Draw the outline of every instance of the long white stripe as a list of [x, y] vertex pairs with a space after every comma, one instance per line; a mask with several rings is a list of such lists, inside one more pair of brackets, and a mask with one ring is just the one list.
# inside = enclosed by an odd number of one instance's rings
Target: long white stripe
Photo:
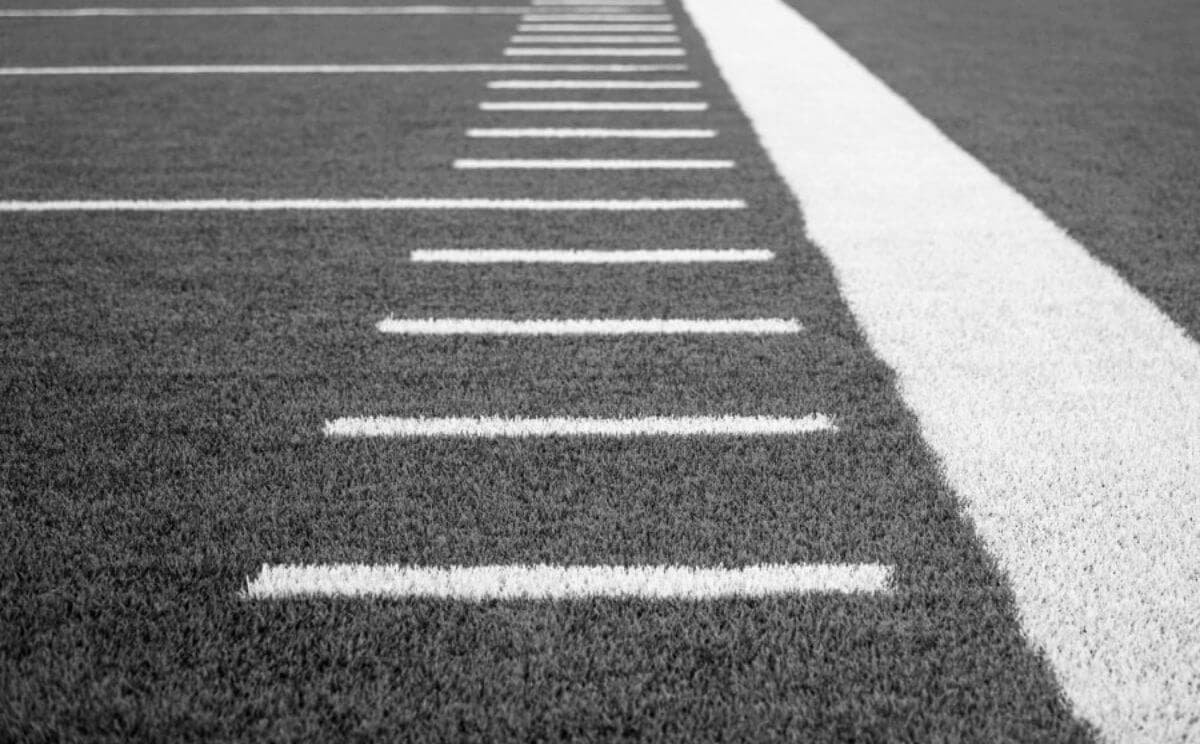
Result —
[[562, 48], [549, 47], [511, 47], [503, 50], [504, 56], [601, 56], [624, 57], [679, 57], [686, 56], [686, 50], [682, 48], [648, 47], [569, 47]]
[[539, 14], [535, 13], [522, 16], [522, 21], [526, 23], [548, 23], [552, 22], [561, 23], [569, 22], [574, 23], [659, 23], [672, 21], [672, 16], [668, 14], [612, 14], [608, 15], [586, 14]]
[[455, 417], [451, 418], [350, 417], [324, 422], [324, 434], [328, 437], [342, 438], [355, 437], [423, 438], [430, 437], [484, 438], [511, 438], [579, 436], [614, 437], [621, 438], [647, 436], [770, 436], [793, 435], [837, 431], [836, 427], [830, 418], [821, 413], [801, 418], [782, 418], [761, 416], [741, 417], [653, 417], [611, 419], [554, 417], [550, 418]]
[[559, 35], [518, 34], [510, 37], [510, 43], [515, 44], [588, 44], [592, 43], [603, 44], [676, 44], [681, 42], [681, 38], [676, 35], [641, 35], [575, 34]]
[[656, 159], [646, 160], [624, 159], [458, 159], [453, 162], [453, 168], [462, 170], [505, 169], [536, 170], [696, 170], [729, 169], [736, 167], [734, 161], [726, 160], [676, 159]]
[[497, 600], [547, 600], [610, 597], [635, 599], [716, 600], [728, 598], [779, 596], [815, 593], [886, 593], [891, 589], [893, 567], [875, 564], [771, 564], [732, 568], [710, 568], [675, 566], [592, 566], [508, 565], [432, 567], [392, 565], [339, 564], [327, 565], [263, 565], [257, 576], [249, 582], [244, 596], [251, 599], [270, 599], [341, 596], [348, 597], [423, 597], [472, 601]]
[[458, 210], [579, 211], [651, 211], [744, 209], [746, 205], [743, 200], [721, 199], [646, 199], [612, 200], [483, 199], [224, 199], [185, 200], [62, 200], [40, 201], [0, 201], [0, 213], [25, 212], [117, 211], [134, 212], [248, 211], [306, 210], [321, 211]]
[[524, 129], [469, 129], [466, 136], [474, 138], [599, 138], [666, 139], [711, 138], [717, 135], [716, 130], [702, 129], [615, 129], [593, 128], [567, 128], [549, 129], [528, 128]]
[[531, 12], [531, 6], [410, 5], [406, 6], [215, 6], [193, 7], [102, 7], [78, 8], [0, 9], [0, 18], [79, 18], [102, 17], [175, 17], [217, 16], [374, 16], [417, 15], [469, 15], [488, 14], [501, 15], [524, 14]]
[[623, 63], [601, 64], [515, 63], [481, 64], [464, 63], [460, 64], [441, 64], [273, 65], [136, 65], [102, 66], [24, 67], [0, 67], [0, 76], [137, 75], [168, 75], [311, 74], [377, 74], [444, 73], [542, 72], [581, 72], [609, 73], [632, 72], [679, 72], [688, 69], [685, 64], [635, 64]]
[[697, 249], [663, 250], [616, 250], [606, 251], [584, 250], [548, 250], [492, 249], [478, 250], [461, 249], [419, 250], [412, 251], [410, 261], [421, 263], [485, 264], [494, 263], [610, 264], [764, 262], [774, 260], [775, 254], [768, 250], [757, 249], [745, 250]]
[[562, 89], [585, 90], [695, 90], [701, 87], [700, 81], [676, 80], [610, 80], [564, 79], [562, 80], [501, 80], [488, 82], [487, 87], [491, 89], [544, 90]]
[[388, 318], [377, 323], [377, 328], [381, 333], [407, 335], [505, 335], [528, 336], [627, 335], [768, 335], [797, 334], [803, 330], [796, 320], [774, 318], [705, 320], [693, 319], [577, 319], [555, 320], [447, 319], [418, 319]]
[[675, 112], [699, 112], [708, 110], [708, 104], [703, 102], [605, 102], [561, 101], [541, 102], [537, 101], [489, 102], [480, 102], [479, 108], [484, 111], [652, 111]]
[[898, 384], [973, 524], [1011, 582], [1025, 630], [1051, 663], [1076, 712], [1097, 725], [1107, 741], [1176, 743], [1200, 738], [1200, 345], [1019, 194], [947, 138], [913, 108], [781, 0], [685, 0], [719, 66], [803, 208], [808, 232], [832, 262], [846, 297], [875, 351], [898, 372]]
[[615, 32], [628, 33], [638, 32], [655, 33], [674, 33], [678, 28], [673, 24], [541, 24], [520, 24], [517, 31], [522, 33], [535, 32], [576, 33], [611, 33]]

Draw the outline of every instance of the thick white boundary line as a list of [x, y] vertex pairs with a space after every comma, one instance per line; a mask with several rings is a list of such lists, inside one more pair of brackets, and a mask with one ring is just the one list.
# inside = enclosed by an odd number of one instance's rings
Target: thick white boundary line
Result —
[[676, 80], [608, 80], [565, 79], [561, 80], [503, 80], [491, 81], [486, 84], [489, 89], [522, 90], [557, 90], [561, 89], [582, 90], [698, 90], [701, 86], [700, 81]]
[[1109, 741], [1162, 743], [1200, 740], [1200, 345], [1018, 193], [959, 147], [837, 45], [779, 0], [684, 0], [722, 72], [803, 209], [808, 232], [833, 263], [843, 293], [876, 352], [898, 373], [899, 387], [986, 546], [1011, 581], [1024, 629], [1048, 658], [1076, 712], [1096, 725]]
[[717, 136], [717, 131], [708, 129], [615, 129], [593, 128], [528, 128], [524, 129], [469, 129], [466, 136], [473, 138], [598, 138], [665, 139], [693, 139], [712, 138]]
[[673, 24], [538, 24], [521, 24], [518, 28], [518, 33], [541, 32], [566, 33], [612, 33], [616, 32], [627, 33], [673, 33], [677, 31], [677, 27]]
[[442, 15], [503, 15], [526, 14], [532, 11], [531, 6], [412, 5], [408, 6], [216, 6], [194, 7], [112, 7], [21, 9], [0, 9], [0, 18], [57, 18], [61, 19], [105, 17], [187, 17], [210, 16], [353, 16]]
[[514, 57], [551, 56], [598, 56], [621, 57], [679, 57], [686, 56], [686, 50], [682, 48], [648, 47], [572, 47], [564, 48], [542, 47], [510, 47], [503, 50], [504, 56]]
[[893, 567], [875, 564], [790, 564], [754, 565], [741, 568], [708, 568], [677, 566], [591, 566], [509, 565], [436, 567], [351, 564], [315, 565], [263, 565], [258, 576], [249, 581], [243, 596], [249, 599], [275, 599], [313, 597], [420, 597], [472, 601], [497, 600], [563, 600], [602, 597], [662, 600], [716, 600], [728, 598], [781, 596], [814, 593], [887, 593], [891, 589]]
[[695, 249], [667, 250], [548, 250], [491, 249], [479, 250], [455, 249], [425, 250], [417, 249], [410, 254], [410, 261], [421, 263], [481, 264], [506, 263], [599, 264], [768, 262], [776, 257], [772, 251], [756, 249], [747, 250]]
[[638, 14], [622, 15], [612, 14], [608, 15], [596, 14], [542, 14], [535, 13], [524, 15], [521, 19], [523, 23], [669, 23], [673, 21], [671, 14]]
[[450, 418], [349, 417], [324, 422], [324, 435], [333, 438], [361, 438], [365, 437], [410, 438], [446, 437], [457, 438], [508, 438], [593, 436], [621, 438], [651, 436], [785, 436], [838, 431], [830, 417], [820, 414], [813, 414], [802, 418], [786, 418], [759, 416], [743, 417], [649, 417], [616, 419], [555, 417], [551, 418], [454, 417]]
[[463, 170], [487, 170], [506, 169], [529, 170], [699, 170], [732, 169], [736, 164], [732, 160], [668, 159], [638, 160], [630, 159], [458, 159], [453, 162], [453, 168]]
[[254, 200], [223, 199], [185, 200], [69, 200], [47, 201], [0, 201], [0, 213], [28, 212], [33, 213], [59, 212], [165, 212], [229, 211], [248, 212], [290, 210], [317, 211], [468, 210], [563, 211], [653, 211], [704, 210], [740, 210], [746, 207], [745, 201], [732, 199], [662, 199], [594, 200], [499, 199], [271, 199]]
[[480, 64], [449, 64], [279, 65], [138, 65], [104, 66], [26, 67], [0, 67], [0, 76], [42, 76], [141, 75], [214, 75], [311, 74], [324, 75], [365, 74], [458, 73], [534, 72], [586, 72], [609, 73], [632, 72], [678, 72], [688, 70], [685, 64], [592, 64], [518, 63]]
[[481, 111], [570, 111], [585, 112], [600, 111], [604, 112], [625, 111], [694, 112], [702, 112], [708, 110], [708, 104], [704, 102], [598, 102], [576, 101], [532, 101], [490, 102], [486, 101], [478, 104]]
[[681, 43], [681, 38], [677, 35], [642, 35], [578, 34], [557, 35], [517, 34], [510, 37], [509, 44], [676, 44]]
[[793, 319], [769, 318], [745, 319], [584, 319], [542, 320], [464, 319], [410, 319], [390, 317], [377, 323], [377, 330], [386, 334], [417, 335], [575, 336], [584, 335], [774, 335], [797, 334], [803, 330], [799, 322]]

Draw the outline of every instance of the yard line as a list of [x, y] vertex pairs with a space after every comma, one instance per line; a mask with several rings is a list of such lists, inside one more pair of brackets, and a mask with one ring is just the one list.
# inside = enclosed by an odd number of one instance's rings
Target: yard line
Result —
[[676, 44], [681, 43], [681, 38], [677, 35], [617, 35], [595, 34], [545, 35], [535, 34], [517, 34], [510, 38], [509, 43], [514, 44], [664, 44]]
[[1102, 741], [1175, 742], [1200, 739], [1197, 693], [1200, 688], [1200, 532], [1200, 345], [1031, 203], [961, 148], [818, 29], [779, 0], [684, 0], [723, 74], [802, 208], [809, 235], [831, 261], [842, 291], [876, 353], [897, 372], [899, 388], [976, 530], [1010, 583], [1024, 630], [1052, 667], [1075, 713], [1097, 726]]
[[453, 162], [454, 169], [467, 170], [485, 170], [507, 169], [540, 170], [701, 170], [730, 169], [735, 167], [735, 162], [730, 160], [678, 159], [648, 159], [644, 160], [632, 159], [458, 159]]
[[714, 138], [718, 131], [709, 129], [616, 129], [594, 128], [546, 128], [498, 129], [469, 129], [466, 135], [471, 138], [585, 138], [677, 139], [700, 138]]
[[209, 16], [368, 16], [425, 15], [503, 15], [528, 14], [533, 8], [526, 6], [415, 5], [411, 6], [208, 6], [186, 7], [107, 7], [73, 8], [0, 9], [0, 18], [80, 18], [103, 17], [186, 17]]
[[525, 14], [521, 19], [523, 23], [665, 23], [673, 22], [671, 14], [611, 14], [607, 15], [587, 14], [534, 14]]
[[570, 47], [566, 48], [544, 47], [510, 47], [503, 50], [503, 54], [510, 57], [519, 56], [601, 56], [624, 57], [679, 57], [686, 56], [686, 50], [680, 47]]
[[453, 437], [460, 438], [512, 438], [578, 436], [618, 437], [661, 436], [783, 436], [837, 431], [836, 427], [830, 418], [821, 413], [801, 418], [786, 418], [759, 416], [743, 417], [651, 417], [608, 419], [600, 418], [508, 418], [496, 417], [408, 418], [381, 416], [375, 417], [347, 417], [325, 422], [324, 433], [327, 437], [340, 438], [380, 437], [397, 438]]
[[703, 102], [598, 102], [576, 101], [534, 101], [490, 102], [486, 101], [479, 104], [480, 110], [487, 111], [636, 111], [689, 112], [700, 112], [708, 110], [708, 104]]
[[322, 211], [464, 210], [561, 211], [649, 211], [738, 210], [746, 208], [746, 202], [738, 199], [644, 199], [610, 200], [499, 199], [402, 199], [262, 199], [92, 200], [0, 201], [0, 213], [91, 212], [112, 212], [275, 211], [287, 210]]
[[282, 565], [264, 564], [256, 577], [248, 583], [244, 595], [248, 599], [276, 599], [314, 597], [424, 597], [470, 601], [583, 599], [593, 597], [697, 601], [741, 597], [759, 597], [817, 593], [884, 593], [891, 590], [893, 567], [879, 564], [764, 564], [739, 568], [642, 565], [628, 566], [492, 565], [436, 567], [352, 564]]
[[487, 88], [494, 89], [540, 90], [557, 89], [590, 90], [695, 90], [701, 87], [701, 82], [682, 80], [609, 80], [563, 79], [561, 80], [500, 80], [487, 82]]
[[803, 330], [799, 322], [793, 319], [769, 318], [745, 319], [582, 319], [526, 320], [433, 318], [427, 319], [411, 319], [390, 317], [377, 323], [377, 331], [388, 334], [411, 335], [513, 335], [521, 336], [638, 335], [769, 335], [798, 334]]
[[614, 32], [627, 33], [672, 33], [678, 30], [674, 24], [561, 24], [548, 23], [544, 24], [535, 23], [518, 25], [518, 33], [536, 32], [569, 33], [610, 33]]
[[476, 250], [464, 249], [417, 249], [410, 254], [410, 260], [417, 263], [481, 264], [500, 263], [600, 264], [681, 263], [766, 262], [775, 259], [773, 251], [758, 249], [745, 250], [717, 249], [643, 250], [549, 250], [495, 249]]
[[117, 75], [201, 75], [314, 74], [319, 75], [354, 74], [463, 73], [529, 72], [594, 73], [676, 72], [687, 71], [687, 64], [647, 64], [625, 63], [598, 64], [516, 63], [466, 63], [462, 64], [404, 64], [302, 65], [136, 65], [102, 66], [26, 67], [0, 67], [0, 76], [70, 76]]

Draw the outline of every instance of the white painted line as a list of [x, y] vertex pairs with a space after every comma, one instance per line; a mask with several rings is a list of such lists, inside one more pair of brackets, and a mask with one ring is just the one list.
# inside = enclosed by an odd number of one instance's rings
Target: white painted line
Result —
[[700, 82], [683, 80], [603, 80], [571, 79], [569, 80], [501, 80], [488, 82], [487, 87], [491, 89], [541, 90], [556, 89], [591, 90], [695, 90], [701, 87]]
[[673, 159], [649, 159], [645, 160], [627, 159], [458, 159], [453, 162], [453, 168], [461, 170], [488, 170], [509, 169], [532, 170], [700, 170], [731, 169], [735, 167], [735, 162], [730, 160]]
[[882, 594], [891, 590], [893, 567], [875, 564], [771, 564], [732, 568], [710, 568], [679, 566], [601, 566], [501, 565], [434, 567], [365, 564], [263, 565], [257, 577], [249, 581], [244, 596], [249, 599], [279, 599], [313, 597], [422, 597], [471, 601], [500, 600], [564, 600], [600, 597], [663, 600], [717, 600], [729, 598], [781, 596], [816, 593]]
[[330, 74], [480, 73], [511, 72], [559, 72], [604, 73], [639, 72], [681, 72], [687, 69], [686, 64], [556, 64], [521, 63], [469, 64], [319, 65], [133, 65], [111, 66], [17, 67], [0, 67], [0, 76], [69, 76], [116, 75], [187, 75]]
[[1074, 712], [1097, 726], [1102, 740], [1118, 742], [1200, 741], [1200, 563], [1200, 345], [1039, 210], [957, 145], [820, 31], [779, 0], [684, 0], [723, 74], [802, 208], [808, 232], [832, 263], [842, 291], [875, 351], [897, 372], [899, 388], [979, 535], [1011, 584], [1023, 629], [1052, 666]]
[[509, 40], [511, 44], [674, 44], [681, 43], [681, 38], [677, 35], [621, 35], [599, 34], [576, 34], [558, 35], [518, 34], [512, 36]]
[[113, 212], [274, 211], [287, 210], [332, 211], [456, 210], [569, 211], [649, 211], [740, 210], [746, 207], [745, 201], [733, 199], [650, 199], [604, 200], [499, 199], [192, 199], [178, 200], [61, 200], [39, 201], [0, 201], [0, 213], [32, 212]]
[[803, 330], [799, 322], [793, 319], [766, 318], [748, 319], [586, 319], [542, 320], [465, 319], [447, 318], [413, 319], [389, 317], [377, 323], [377, 331], [388, 334], [411, 335], [496, 335], [510, 336], [651, 335], [773, 335], [798, 334]]
[[793, 435], [838, 431], [830, 418], [820, 413], [801, 418], [785, 418], [758, 416], [746, 417], [652, 417], [613, 419], [581, 418], [503, 418], [499, 417], [453, 418], [347, 417], [325, 422], [324, 433], [327, 437], [340, 438], [355, 437], [422, 438], [429, 437], [514, 438], [572, 436], [625, 437], [656, 436], [768, 436]]
[[668, 14], [612, 14], [608, 15], [586, 14], [563, 14], [527, 14], [522, 17], [522, 22], [527, 23], [659, 23], [672, 22], [672, 16]]
[[672, 33], [677, 30], [676, 25], [669, 24], [520, 24], [517, 31], [521, 33], [539, 32], [566, 33]]
[[510, 57], [553, 56], [600, 56], [623, 57], [679, 57], [686, 56], [686, 50], [678, 47], [568, 47], [561, 48], [553, 47], [510, 47], [503, 50], [503, 54]]
[[667, 139], [710, 138], [717, 136], [717, 131], [708, 129], [614, 129], [592, 128], [529, 128], [525, 129], [469, 129], [466, 136], [473, 138], [595, 138]]
[[455, 249], [424, 250], [419, 249], [411, 252], [410, 260], [417, 263], [486, 264], [497, 263], [601, 264], [680, 263], [766, 262], [775, 259], [775, 254], [768, 250], [753, 249], [749, 250], [692, 249], [670, 250], [546, 250], [490, 249], [481, 250]]
[[701, 102], [597, 102], [575, 101], [488, 102], [480, 102], [480, 109], [484, 111], [578, 111], [582, 112], [599, 111], [651, 111], [674, 112], [700, 112], [708, 110], [708, 104]]
[[78, 8], [0, 9], [0, 18], [62, 18], [123, 17], [265, 16], [386, 16], [409, 15], [501, 15], [527, 14], [532, 11], [530, 6], [411, 5], [407, 6], [223, 6], [185, 7], [102, 7]]

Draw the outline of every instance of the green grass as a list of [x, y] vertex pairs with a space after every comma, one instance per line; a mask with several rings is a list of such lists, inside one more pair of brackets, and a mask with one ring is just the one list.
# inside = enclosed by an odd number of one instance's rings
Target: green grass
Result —
[[[554, 196], [744, 196], [753, 207], [744, 213], [676, 215], [393, 214], [389, 215], [6, 215], [0, 226], [0, 740], [525, 740], [586, 739], [889, 741], [1086, 741], [1091, 734], [1071, 717], [1042, 661], [1022, 640], [1009, 593], [946, 489], [887, 371], [868, 351], [794, 205], [703, 55], [694, 64], [717, 111], [693, 122], [723, 129], [720, 140], [686, 145], [688, 155], [738, 157], [740, 170], [718, 177], [449, 174], [446, 158], [531, 155], [532, 145], [467, 143], [470, 103], [487, 97], [481, 78], [91, 82], [5, 81], [5, 134], [19, 143], [4, 156], [4, 198], [166, 195], [494, 195], [498, 190]], [[238, 594], [264, 561], [659, 563], [713, 565], [792, 561], [878, 561], [898, 566], [895, 592], [874, 598], [825, 596], [697, 603], [600, 600], [544, 603], [341, 600], [246, 602]], [[787, 439], [333, 442], [320, 435], [323, 420], [347, 414], [458, 415], [808, 414], [816, 410], [837, 416], [840, 433]], [[372, 324], [385, 316], [796, 316], [808, 330], [796, 339], [407, 339], [377, 335]], [[410, 248], [772, 248], [781, 258], [771, 265], [453, 268], [406, 263]], [[491, 27], [471, 43], [500, 49], [504, 37]], [[57, 171], [46, 168], [55, 153], [72, 153]]]

